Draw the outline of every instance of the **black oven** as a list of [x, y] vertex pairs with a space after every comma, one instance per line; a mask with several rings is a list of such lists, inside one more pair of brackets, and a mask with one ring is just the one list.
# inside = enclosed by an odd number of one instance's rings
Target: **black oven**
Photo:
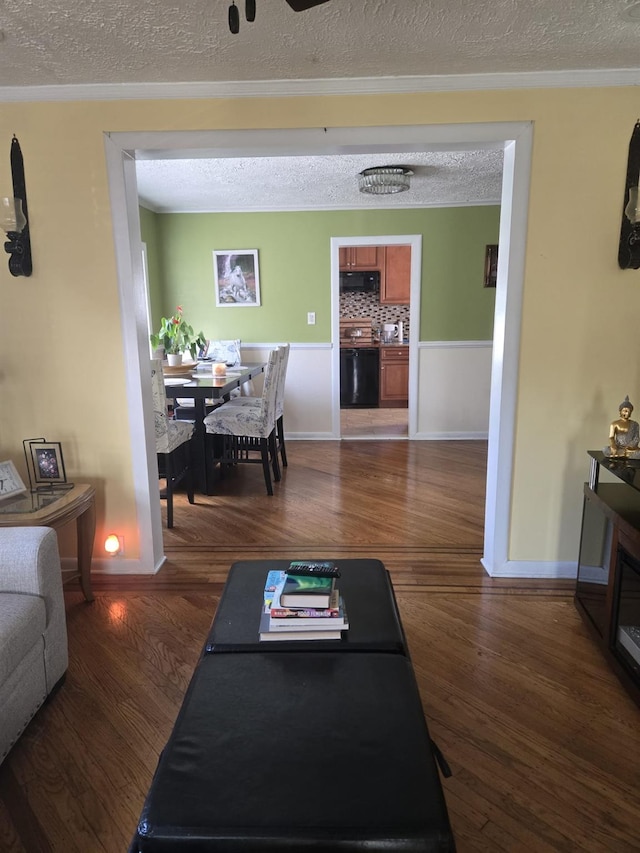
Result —
[[357, 348], [340, 348], [340, 408], [377, 408], [379, 404], [379, 349], [370, 347], [361, 347]]

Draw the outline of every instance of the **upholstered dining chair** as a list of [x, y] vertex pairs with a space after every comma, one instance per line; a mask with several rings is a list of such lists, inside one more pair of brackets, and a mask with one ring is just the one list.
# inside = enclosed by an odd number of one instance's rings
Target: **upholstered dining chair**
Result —
[[187, 421], [181, 421], [170, 419], [167, 412], [167, 401], [162, 370], [162, 362], [158, 359], [151, 359], [152, 393], [156, 447], [159, 475], [166, 480], [167, 528], [173, 528], [173, 495], [175, 486], [184, 479], [186, 484], [189, 503], [194, 505], [194, 491], [190, 444], [194, 429], [194, 423]]
[[280, 351], [278, 347], [270, 353], [264, 375], [263, 391], [258, 403], [247, 406], [235, 405], [231, 400], [211, 412], [204, 420], [207, 436], [211, 436], [211, 452], [213, 452], [213, 436], [222, 437], [222, 445], [218, 459], [222, 473], [226, 467], [242, 463], [255, 463], [262, 464], [267, 493], [273, 496], [273, 489], [270, 469], [273, 468], [273, 477], [277, 482], [281, 479], [276, 442], [276, 394], [280, 360]]
[[[241, 339], [231, 339], [229, 340], [210, 340], [206, 349], [207, 360], [202, 367], [210, 369], [209, 362], [223, 362], [229, 367], [234, 367], [241, 364]], [[195, 418], [195, 406], [193, 398], [175, 398], [174, 417], [181, 420], [191, 420]], [[222, 404], [222, 400], [206, 399], [205, 404], [207, 415], [215, 408]], [[232, 398], [240, 394], [242, 389], [235, 389], [231, 393]]]
[[287, 467], [288, 464], [286, 454], [283, 417], [284, 413], [284, 397], [286, 377], [290, 350], [290, 344], [288, 343], [281, 347], [281, 361], [280, 372], [278, 382], [278, 388], [276, 394], [276, 420], [277, 446], [281, 456], [283, 466]]
[[[283, 422], [284, 406], [284, 394], [287, 370], [290, 348], [290, 343], [280, 346], [280, 362], [278, 368], [278, 375], [276, 393], [276, 441], [278, 452], [280, 453], [283, 466], [287, 467], [288, 463], [287, 461]], [[230, 402], [234, 405], [245, 406], [260, 405], [260, 398], [248, 396], [246, 397], [242, 396], [233, 398]]]

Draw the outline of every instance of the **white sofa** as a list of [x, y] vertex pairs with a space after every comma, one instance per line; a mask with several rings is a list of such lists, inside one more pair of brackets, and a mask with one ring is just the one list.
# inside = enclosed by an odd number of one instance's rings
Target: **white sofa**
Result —
[[0, 527], [0, 764], [31, 719], [66, 672], [68, 665], [66, 618], [62, 586], [60, 561], [56, 534], [52, 529], [44, 527]]

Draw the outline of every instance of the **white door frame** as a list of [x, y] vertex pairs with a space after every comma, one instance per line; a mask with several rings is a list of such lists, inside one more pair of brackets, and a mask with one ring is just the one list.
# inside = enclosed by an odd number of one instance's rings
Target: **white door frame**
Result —
[[409, 348], [408, 439], [413, 438], [417, 432], [418, 390], [418, 351], [420, 315], [422, 256], [422, 235], [389, 235], [385, 236], [342, 237], [331, 238], [332, 352], [332, 434], [338, 439], [341, 435], [340, 385], [340, 300], [339, 277], [339, 251], [341, 247], [360, 246], [411, 245], [410, 289], [410, 328], [416, 332], [410, 335]]
[[148, 362], [148, 344], [144, 334], [145, 322], [144, 291], [135, 164], [136, 155], [161, 159], [188, 157], [238, 157], [373, 154], [392, 151], [400, 152], [489, 148], [504, 150], [504, 159], [492, 366], [483, 565], [490, 575], [498, 571], [508, 558], [514, 436], [524, 266], [533, 130], [532, 122], [268, 130], [105, 132], [104, 138], [112, 214], [125, 362], [134, 487], [140, 540], [140, 564], [131, 571], [156, 572], [164, 560], [157, 482], [152, 477], [156, 468]]

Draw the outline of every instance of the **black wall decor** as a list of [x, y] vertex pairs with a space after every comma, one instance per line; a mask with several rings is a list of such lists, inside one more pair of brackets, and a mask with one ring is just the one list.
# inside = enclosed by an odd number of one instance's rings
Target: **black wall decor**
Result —
[[7, 233], [8, 241], [4, 243], [4, 249], [10, 255], [8, 265], [12, 276], [30, 276], [32, 272], [32, 264], [29, 227], [29, 217], [27, 203], [23, 158], [18, 139], [14, 136], [11, 143], [11, 150], [10, 155], [13, 185], [13, 195], [22, 201], [22, 210], [27, 221], [25, 226], [21, 232], [11, 232]]
[[639, 203], [638, 194], [638, 186], [640, 178], [640, 118], [634, 128], [629, 146], [628, 160], [618, 258], [618, 262], [621, 269], [640, 269], [640, 219], [637, 209]]

